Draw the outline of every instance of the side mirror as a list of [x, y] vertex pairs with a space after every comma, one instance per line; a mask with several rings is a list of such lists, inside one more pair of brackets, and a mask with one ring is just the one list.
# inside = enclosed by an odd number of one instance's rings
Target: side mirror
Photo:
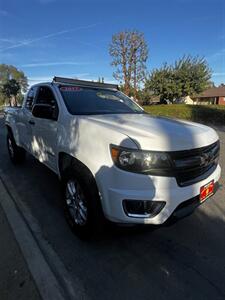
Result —
[[47, 104], [35, 104], [32, 110], [32, 114], [33, 116], [38, 118], [47, 119], [56, 120], [56, 117], [54, 115], [54, 109], [51, 105]]

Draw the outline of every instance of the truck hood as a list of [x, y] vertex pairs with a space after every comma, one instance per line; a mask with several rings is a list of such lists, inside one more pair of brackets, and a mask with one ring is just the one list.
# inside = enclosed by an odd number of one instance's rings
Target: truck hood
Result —
[[187, 150], [201, 147], [209, 145], [218, 140], [218, 137], [215, 131], [210, 127], [200, 124], [192, 122], [166, 118], [162, 117], [154, 117], [148, 114], [107, 114], [103, 115], [88, 116], [88, 119], [94, 123], [98, 123], [102, 126], [110, 128], [120, 132], [132, 139], [139, 149], [161, 151], [172, 151]]

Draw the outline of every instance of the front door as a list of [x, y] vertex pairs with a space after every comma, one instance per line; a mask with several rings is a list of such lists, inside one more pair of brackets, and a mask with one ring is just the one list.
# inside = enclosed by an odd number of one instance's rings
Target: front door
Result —
[[49, 86], [45, 85], [39, 87], [36, 99], [35, 104], [49, 104], [53, 106], [55, 116], [55, 120], [39, 118], [33, 117], [34, 123], [32, 127], [32, 143], [31, 141], [33, 155], [40, 161], [44, 163], [54, 171], [56, 171], [57, 163], [56, 149], [58, 125], [57, 121], [58, 115], [58, 107], [56, 99], [52, 90]]
[[34, 104], [35, 96], [36, 98], [37, 87], [32, 87], [29, 91], [26, 97], [20, 120], [19, 119], [17, 124], [19, 133], [20, 141], [20, 145], [27, 150], [27, 151], [32, 153], [31, 145], [32, 133], [33, 121], [33, 117], [31, 112]]

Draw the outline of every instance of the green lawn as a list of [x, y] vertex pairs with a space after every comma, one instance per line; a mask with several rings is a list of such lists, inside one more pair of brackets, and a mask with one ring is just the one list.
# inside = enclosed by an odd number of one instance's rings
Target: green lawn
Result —
[[189, 120], [209, 124], [221, 125], [225, 125], [225, 106], [221, 105], [185, 105], [177, 104], [179, 105], [172, 104], [174, 105], [158, 105], [144, 106], [145, 111], [153, 115], [170, 117], [173, 118]]

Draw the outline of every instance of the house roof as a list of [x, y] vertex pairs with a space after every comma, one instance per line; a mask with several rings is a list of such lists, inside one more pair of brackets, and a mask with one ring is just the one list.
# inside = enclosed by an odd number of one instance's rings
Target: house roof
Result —
[[210, 88], [206, 90], [202, 93], [196, 96], [199, 98], [217, 97], [225, 97], [225, 86], [222, 86], [218, 87]]

